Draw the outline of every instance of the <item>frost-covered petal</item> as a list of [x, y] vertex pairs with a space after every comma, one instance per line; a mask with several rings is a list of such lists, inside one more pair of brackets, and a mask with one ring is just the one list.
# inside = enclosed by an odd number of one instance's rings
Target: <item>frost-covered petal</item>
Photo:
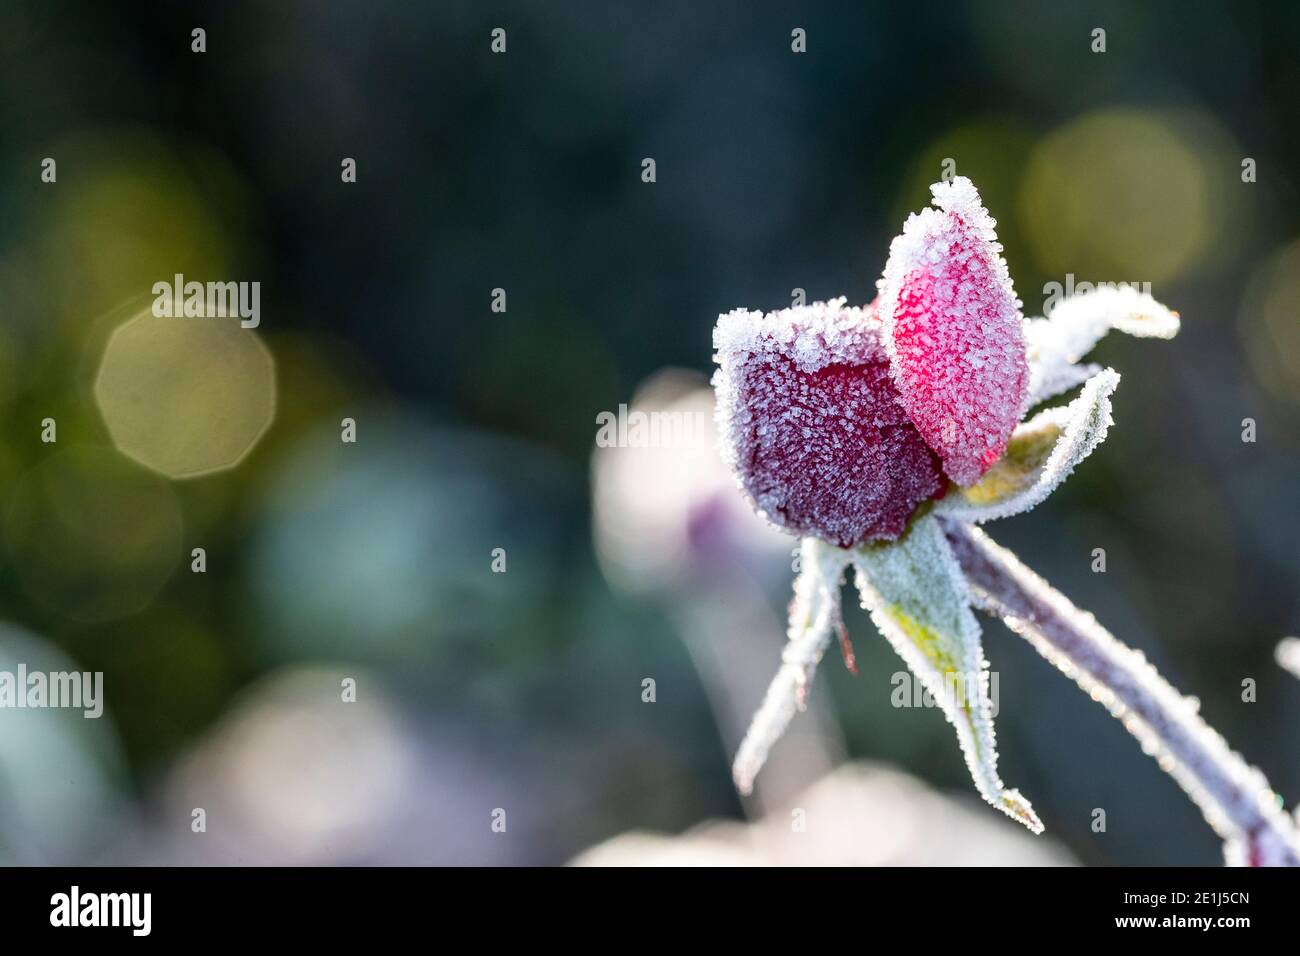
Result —
[[1032, 405], [1072, 388], [1096, 372], [1097, 365], [1076, 365], [1111, 328], [1139, 337], [1171, 339], [1179, 330], [1179, 316], [1146, 294], [1131, 286], [1103, 286], [1089, 292], [1072, 295], [1055, 306], [1049, 318], [1036, 318], [1028, 321], [1025, 327], [1030, 375], [1028, 404]]
[[767, 314], [739, 310], [720, 317], [713, 336], [719, 368], [714, 378], [723, 455], [758, 510], [780, 527], [846, 547], [868, 540], [896, 539], [919, 504], [944, 488], [938, 460], [909, 421], [891, 377], [877, 319], [869, 309], [846, 307], [843, 298]]
[[800, 571], [795, 583], [795, 595], [790, 607], [788, 642], [782, 654], [782, 663], [748, 729], [733, 762], [733, 778], [740, 793], [748, 794], [773, 745], [780, 739], [796, 712], [803, 709], [807, 693], [819, 662], [837, 629], [842, 626], [840, 587], [850, 554], [815, 538], [806, 538], [801, 542]]
[[994, 729], [988, 692], [989, 676], [982, 649], [980, 628], [972, 612], [968, 588], [937, 518], [928, 514], [914, 522], [907, 535], [895, 543], [863, 547], [854, 554], [856, 584], [874, 623], [942, 708], [947, 719], [954, 725], [965, 760], [979, 792], [988, 802], [1038, 834], [1044, 828], [1029, 803], [1015, 790], [1006, 790], [998, 774]]
[[1020, 308], [996, 237], [995, 226], [972, 183], [962, 176], [930, 187], [937, 207], [910, 216], [901, 235], [894, 239], [880, 286], [880, 312], [893, 373], [909, 416], [927, 442], [941, 456], [946, 473], [960, 486], [972, 485], [1000, 456], [1025, 407], [1028, 373]]
[[1070, 405], [1045, 410], [1017, 428], [1008, 443], [1006, 453], [975, 485], [949, 493], [936, 507], [937, 512], [968, 521], [981, 522], [1020, 513], [1035, 506], [1068, 477], [1076, 465], [1090, 454], [1104, 439], [1112, 421], [1110, 398], [1121, 377], [1113, 370], [1107, 369], [1090, 378], [1079, 395]]

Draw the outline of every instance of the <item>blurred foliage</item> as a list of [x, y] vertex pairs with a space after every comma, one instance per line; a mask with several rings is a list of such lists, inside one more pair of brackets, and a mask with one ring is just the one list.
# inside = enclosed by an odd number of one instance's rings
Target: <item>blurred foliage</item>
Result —
[[[614, 409], [664, 365], [708, 371], [711, 327], [720, 310], [788, 305], [792, 289], [867, 301], [904, 214], [923, 206], [946, 158], [984, 190], [1027, 312], [1040, 313], [1048, 282], [1137, 280], [1184, 316], [1184, 332], [1170, 345], [1108, 339], [1098, 357], [1123, 373], [1110, 442], [1044, 507], [994, 534], [1204, 702], [1205, 715], [1294, 802], [1300, 795], [1300, 688], [1270, 661], [1276, 639], [1300, 628], [1300, 510], [1293, 505], [1300, 457], [1297, 128], [1299, 6], [1289, 3], [1037, 5], [984, 0], [959, 6], [700, 4], [298, 2], [138, 3], [128, 13], [84, 0], [0, 4], [0, 616], [86, 669], [100, 670], [144, 833], [188, 828], [187, 803], [151, 800], [163, 780], [185, 795], [206, 763], [201, 742], [274, 710], [279, 692], [354, 671], [388, 687], [365, 732], [386, 737], [396, 782], [433, 800], [406, 822], [431, 834], [527, 793], [510, 860], [555, 861], [630, 826], [681, 829], [709, 815], [739, 813], [710, 704], [665, 603], [612, 590], [592, 555], [587, 467], [598, 411]], [[254, 334], [274, 358], [274, 423], [233, 471], [171, 482], [118, 454], [93, 389], [110, 338], [158, 282], [179, 273], [197, 280], [260, 280], [262, 323]], [[1035, 802], [1049, 829], [1088, 863], [1217, 863], [1218, 846], [1193, 809], [1115, 723], [999, 626], [985, 640], [1000, 679], [1003, 770]], [[854, 613], [861, 679], [824, 668], [850, 754], [893, 760], [943, 788], [970, 789], [940, 713], [890, 707], [895, 660]], [[386, 838], [351, 805], [312, 811], [349, 834], [331, 860], [469, 861], [508, 851], [475, 843]], [[183, 441], [193, 407], [221, 421], [220, 392], [163, 376], [139, 441]], [[297, 765], [280, 715], [252, 750], [267, 786]], [[0, 766], [12, 779], [49, 769], [30, 749]], [[300, 769], [327, 785], [346, 770], [309, 752]], [[26, 800], [50, 833], [66, 804]], [[779, 573], [766, 591], [776, 614], [789, 596]], [[508, 28], [508, 54], [489, 53], [492, 27]], [[1108, 834], [1088, 830], [1096, 806], [1110, 808]], [[341, 418], [357, 419], [357, 444], [338, 442]], [[808, 53], [790, 53], [792, 27], [807, 29]], [[1088, 572], [1094, 547], [1107, 548], [1107, 574]], [[659, 683], [653, 708], [638, 698], [645, 675]], [[358, 183], [339, 182], [345, 156], [358, 159]], [[1090, 31], [1108, 29], [1107, 53], [1090, 53]], [[192, 27], [207, 29], [207, 53], [190, 53]], [[1241, 702], [1242, 678], [1259, 681], [1258, 703]], [[45, 417], [58, 421], [57, 445], [39, 440]], [[507, 549], [509, 572], [491, 573], [494, 547]], [[657, 159], [657, 183], [640, 182], [644, 156]], [[58, 160], [56, 184], [39, 180], [45, 156]], [[206, 548], [207, 572], [189, 571], [193, 547]], [[1242, 158], [1257, 160], [1258, 182], [1242, 183]], [[1258, 442], [1240, 441], [1245, 417], [1258, 422]], [[489, 308], [496, 287], [509, 293], [504, 315]], [[387, 790], [371, 809], [401, 815]]]

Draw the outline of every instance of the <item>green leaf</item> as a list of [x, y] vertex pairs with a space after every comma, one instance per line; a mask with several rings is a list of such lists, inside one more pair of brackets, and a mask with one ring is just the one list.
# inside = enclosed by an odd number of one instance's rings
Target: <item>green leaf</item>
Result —
[[989, 676], [982, 649], [979, 626], [971, 610], [968, 588], [937, 519], [931, 514], [915, 520], [905, 536], [895, 542], [864, 547], [854, 553], [855, 580], [865, 608], [869, 609], [873, 622], [939, 704], [954, 727], [969, 770], [979, 792], [990, 803], [1038, 834], [1044, 828], [1030, 805], [1016, 790], [1006, 789], [998, 775], [991, 703], [988, 696]]

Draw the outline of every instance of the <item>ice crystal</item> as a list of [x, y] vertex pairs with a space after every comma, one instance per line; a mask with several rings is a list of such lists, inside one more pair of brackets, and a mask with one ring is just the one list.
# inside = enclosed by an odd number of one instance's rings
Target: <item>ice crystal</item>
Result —
[[863, 547], [854, 553], [855, 580], [865, 608], [869, 609], [873, 622], [941, 707], [948, 721], [954, 726], [963, 755], [978, 790], [987, 801], [1038, 834], [1044, 828], [1029, 803], [1015, 790], [1006, 790], [998, 774], [993, 721], [988, 692], [988, 665], [983, 655], [979, 625], [971, 611], [969, 591], [937, 518], [928, 514], [915, 521], [905, 537], [892, 545]]
[[1004, 455], [977, 484], [948, 495], [936, 508], [938, 512], [965, 520], [979, 522], [1016, 514], [1030, 509], [1047, 497], [1104, 439], [1112, 421], [1110, 399], [1121, 378], [1114, 370], [1107, 369], [1090, 378], [1079, 396], [1067, 406], [1045, 410], [1017, 428], [1010, 440]]
[[846, 307], [843, 298], [767, 314], [739, 310], [720, 317], [715, 333], [717, 412], [726, 458], [759, 511], [780, 527], [849, 547], [867, 540], [896, 539], [919, 504], [943, 489], [938, 461], [910, 422], [898, 398], [880, 336], [879, 323], [868, 309]]
[[1179, 317], [1146, 293], [1130, 286], [1102, 286], [1092, 291], [1070, 296], [1057, 305], [1049, 318], [1037, 318], [1027, 321], [1025, 328], [1030, 372], [1029, 401], [1032, 405], [1068, 390], [1096, 373], [1097, 365], [1076, 365], [1111, 328], [1137, 337], [1172, 338], [1179, 330]]
[[937, 209], [926, 209], [909, 217], [902, 233], [893, 242], [880, 286], [880, 311], [893, 372], [912, 422], [943, 461], [944, 470], [959, 486], [973, 485], [1000, 456], [1024, 409], [1028, 375], [1020, 309], [996, 237], [994, 220], [987, 213], [973, 184], [963, 176], [931, 187]]

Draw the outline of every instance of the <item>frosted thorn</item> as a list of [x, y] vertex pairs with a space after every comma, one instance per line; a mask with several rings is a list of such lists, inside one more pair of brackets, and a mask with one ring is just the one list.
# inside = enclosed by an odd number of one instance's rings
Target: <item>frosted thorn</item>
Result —
[[846, 668], [854, 677], [858, 677], [859, 673], [857, 668], [855, 655], [852, 643], [846, 627], [841, 619], [835, 624], [840, 647]]

